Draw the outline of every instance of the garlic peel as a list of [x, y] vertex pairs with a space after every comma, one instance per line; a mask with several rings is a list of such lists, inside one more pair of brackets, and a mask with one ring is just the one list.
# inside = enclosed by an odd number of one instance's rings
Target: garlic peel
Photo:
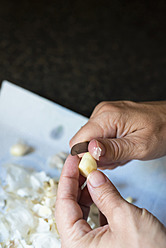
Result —
[[[0, 248], [12, 248], [10, 247], [19, 248], [43, 248], [47, 247], [54, 248], [61, 248], [60, 237], [56, 226], [56, 222], [54, 217], [56, 196], [57, 192], [57, 182], [52, 178], [46, 175], [45, 171], [37, 172], [32, 169], [28, 169], [18, 165], [13, 164], [9, 164], [5, 166], [7, 174], [5, 185], [3, 188], [4, 195], [1, 195], [1, 199], [2, 203], [0, 207]], [[90, 217], [88, 220], [89, 224], [93, 227], [95, 226], [94, 222]], [[5, 201], [5, 205], [4, 207], [3, 201]]]

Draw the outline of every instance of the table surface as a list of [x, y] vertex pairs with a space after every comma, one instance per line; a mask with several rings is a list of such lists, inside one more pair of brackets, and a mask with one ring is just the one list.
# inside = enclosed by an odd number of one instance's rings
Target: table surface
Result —
[[38, 1], [26, 0], [19, 1], [5, 0], [0, 0], [0, 81], [6, 79], [20, 86], [54, 101], [64, 106], [88, 117], [97, 103], [106, 100], [120, 100], [122, 99], [138, 101], [161, 100], [165, 99], [166, 61], [166, 34], [165, 30], [166, 18], [166, 2], [162, 0], [156, 1], [114, 1], [80, 1], [58, 1], [42, 0]]
[[[0, 179], [5, 180], [5, 172], [3, 169], [6, 164], [14, 163], [26, 167], [31, 167], [37, 170], [44, 170], [48, 174], [58, 178], [60, 174], [55, 168], [51, 168], [49, 164], [50, 158], [57, 153], [61, 151], [70, 152], [69, 141], [72, 136], [80, 127], [86, 123], [87, 119], [86, 118], [36, 95], [21, 88], [7, 82], [4, 82], [1, 90], [0, 99]], [[118, 189], [122, 196], [125, 198], [129, 196], [132, 197], [136, 206], [147, 209], [153, 214], [166, 226], [166, 213], [165, 209], [166, 203], [166, 156], [162, 158], [150, 161], [133, 161], [124, 166], [120, 166], [114, 170], [106, 170], [104, 171]], [[33, 148], [33, 152], [29, 153], [22, 157], [15, 157], [10, 154], [10, 147], [18, 142], [18, 140], [21, 140], [28, 144]], [[62, 132], [60, 136], [52, 136], [52, 131], [58, 129], [56, 128], [61, 127]]]

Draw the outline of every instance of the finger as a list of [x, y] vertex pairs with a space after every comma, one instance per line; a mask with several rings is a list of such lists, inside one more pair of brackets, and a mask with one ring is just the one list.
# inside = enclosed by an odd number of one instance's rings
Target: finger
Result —
[[101, 212], [106, 217], [109, 224], [111, 226], [113, 225], [114, 215], [114, 213], [115, 209], [120, 208], [124, 209], [123, 208], [124, 204], [127, 204], [114, 186], [109, 180], [102, 172], [98, 171], [94, 171], [89, 174], [87, 183], [88, 189], [93, 201]]
[[98, 160], [98, 165], [99, 167], [103, 165], [104, 166], [117, 163], [122, 165], [126, 163], [126, 162], [135, 158], [135, 155], [137, 148], [136, 144], [134, 144], [134, 137], [132, 142], [131, 142], [129, 137], [125, 137], [114, 139], [95, 139], [91, 140], [89, 144], [88, 149], [92, 156], [97, 160]]
[[119, 167], [117, 166], [122, 166], [130, 162], [132, 160], [127, 160], [129, 161], [125, 161], [121, 162], [122, 161], [118, 162], [110, 163], [108, 164], [100, 163], [100, 160], [98, 163], [98, 169], [103, 170], [107, 169], [112, 170], [115, 168]]
[[99, 138], [103, 137], [104, 133], [104, 131], [102, 127], [98, 124], [92, 120], [89, 120], [73, 137], [70, 141], [70, 147], [72, 147], [77, 143], [86, 142], [84, 141], [89, 141], [95, 138]]
[[[79, 172], [78, 168], [79, 158], [76, 156], [72, 156], [70, 154], [66, 161], [62, 171], [59, 183], [57, 196], [56, 203], [55, 216], [57, 225], [61, 238], [62, 239], [67, 237], [67, 235], [71, 236], [72, 234], [79, 238], [83, 235], [91, 230], [90, 226], [87, 223], [83, 218], [83, 214], [81, 209], [78, 203], [77, 202], [79, 183]], [[74, 233], [73, 231], [74, 228]]]

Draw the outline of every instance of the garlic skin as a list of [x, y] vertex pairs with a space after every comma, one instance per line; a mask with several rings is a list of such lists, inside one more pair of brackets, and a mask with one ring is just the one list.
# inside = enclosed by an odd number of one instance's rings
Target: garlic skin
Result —
[[56, 168], [61, 172], [62, 169], [66, 159], [68, 155], [68, 153], [64, 152], [60, 152], [56, 154], [55, 154], [48, 159], [48, 163], [51, 168]]
[[0, 245], [3, 240], [8, 240], [10, 236], [9, 231], [9, 225], [7, 221], [5, 219], [2, 213], [0, 213]]
[[44, 248], [48, 247], [51, 248], [60, 248], [61, 246], [60, 240], [57, 239], [53, 233], [47, 232], [43, 232], [42, 235], [39, 233], [33, 234], [31, 238], [32, 244], [33, 246], [31, 247]]
[[[3, 193], [0, 199], [2, 203], [0, 207], [0, 248], [47, 248], [45, 247], [54, 248], [60, 248], [61, 246], [60, 237], [57, 228], [54, 215], [55, 211], [55, 206], [58, 184], [54, 179], [46, 175], [45, 171], [37, 172], [32, 169], [25, 168], [19, 165], [11, 164], [5, 165], [6, 171], [6, 179], [5, 186], [2, 186], [2, 191]], [[96, 226], [92, 218], [88, 218], [88, 222], [93, 229]], [[3, 204], [4, 200], [6, 204]]]
[[64, 163], [63, 159], [61, 158], [56, 154], [57, 155], [52, 155], [54, 156], [50, 157], [49, 162], [49, 166], [52, 168], [56, 168], [61, 171], [63, 167]]

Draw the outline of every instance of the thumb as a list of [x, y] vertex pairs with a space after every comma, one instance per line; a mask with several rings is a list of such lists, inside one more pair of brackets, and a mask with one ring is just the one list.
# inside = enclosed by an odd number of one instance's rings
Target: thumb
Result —
[[90, 141], [88, 148], [89, 151], [94, 158], [99, 161], [99, 165], [107, 165], [112, 163], [124, 161], [128, 161], [134, 159], [135, 149], [134, 148], [134, 144], [133, 142], [131, 143], [130, 139], [126, 137], [121, 137], [123, 138], [105, 139], [97, 139], [99, 140], [94, 139]]
[[108, 223], [113, 219], [113, 213], [115, 209], [123, 207], [123, 206], [128, 203], [122, 198], [120, 194], [115, 187], [107, 177], [101, 172], [97, 170], [96, 171], [92, 171], [88, 176], [87, 180], [87, 184], [89, 192], [93, 201], [101, 212], [102, 212], [107, 219]]

